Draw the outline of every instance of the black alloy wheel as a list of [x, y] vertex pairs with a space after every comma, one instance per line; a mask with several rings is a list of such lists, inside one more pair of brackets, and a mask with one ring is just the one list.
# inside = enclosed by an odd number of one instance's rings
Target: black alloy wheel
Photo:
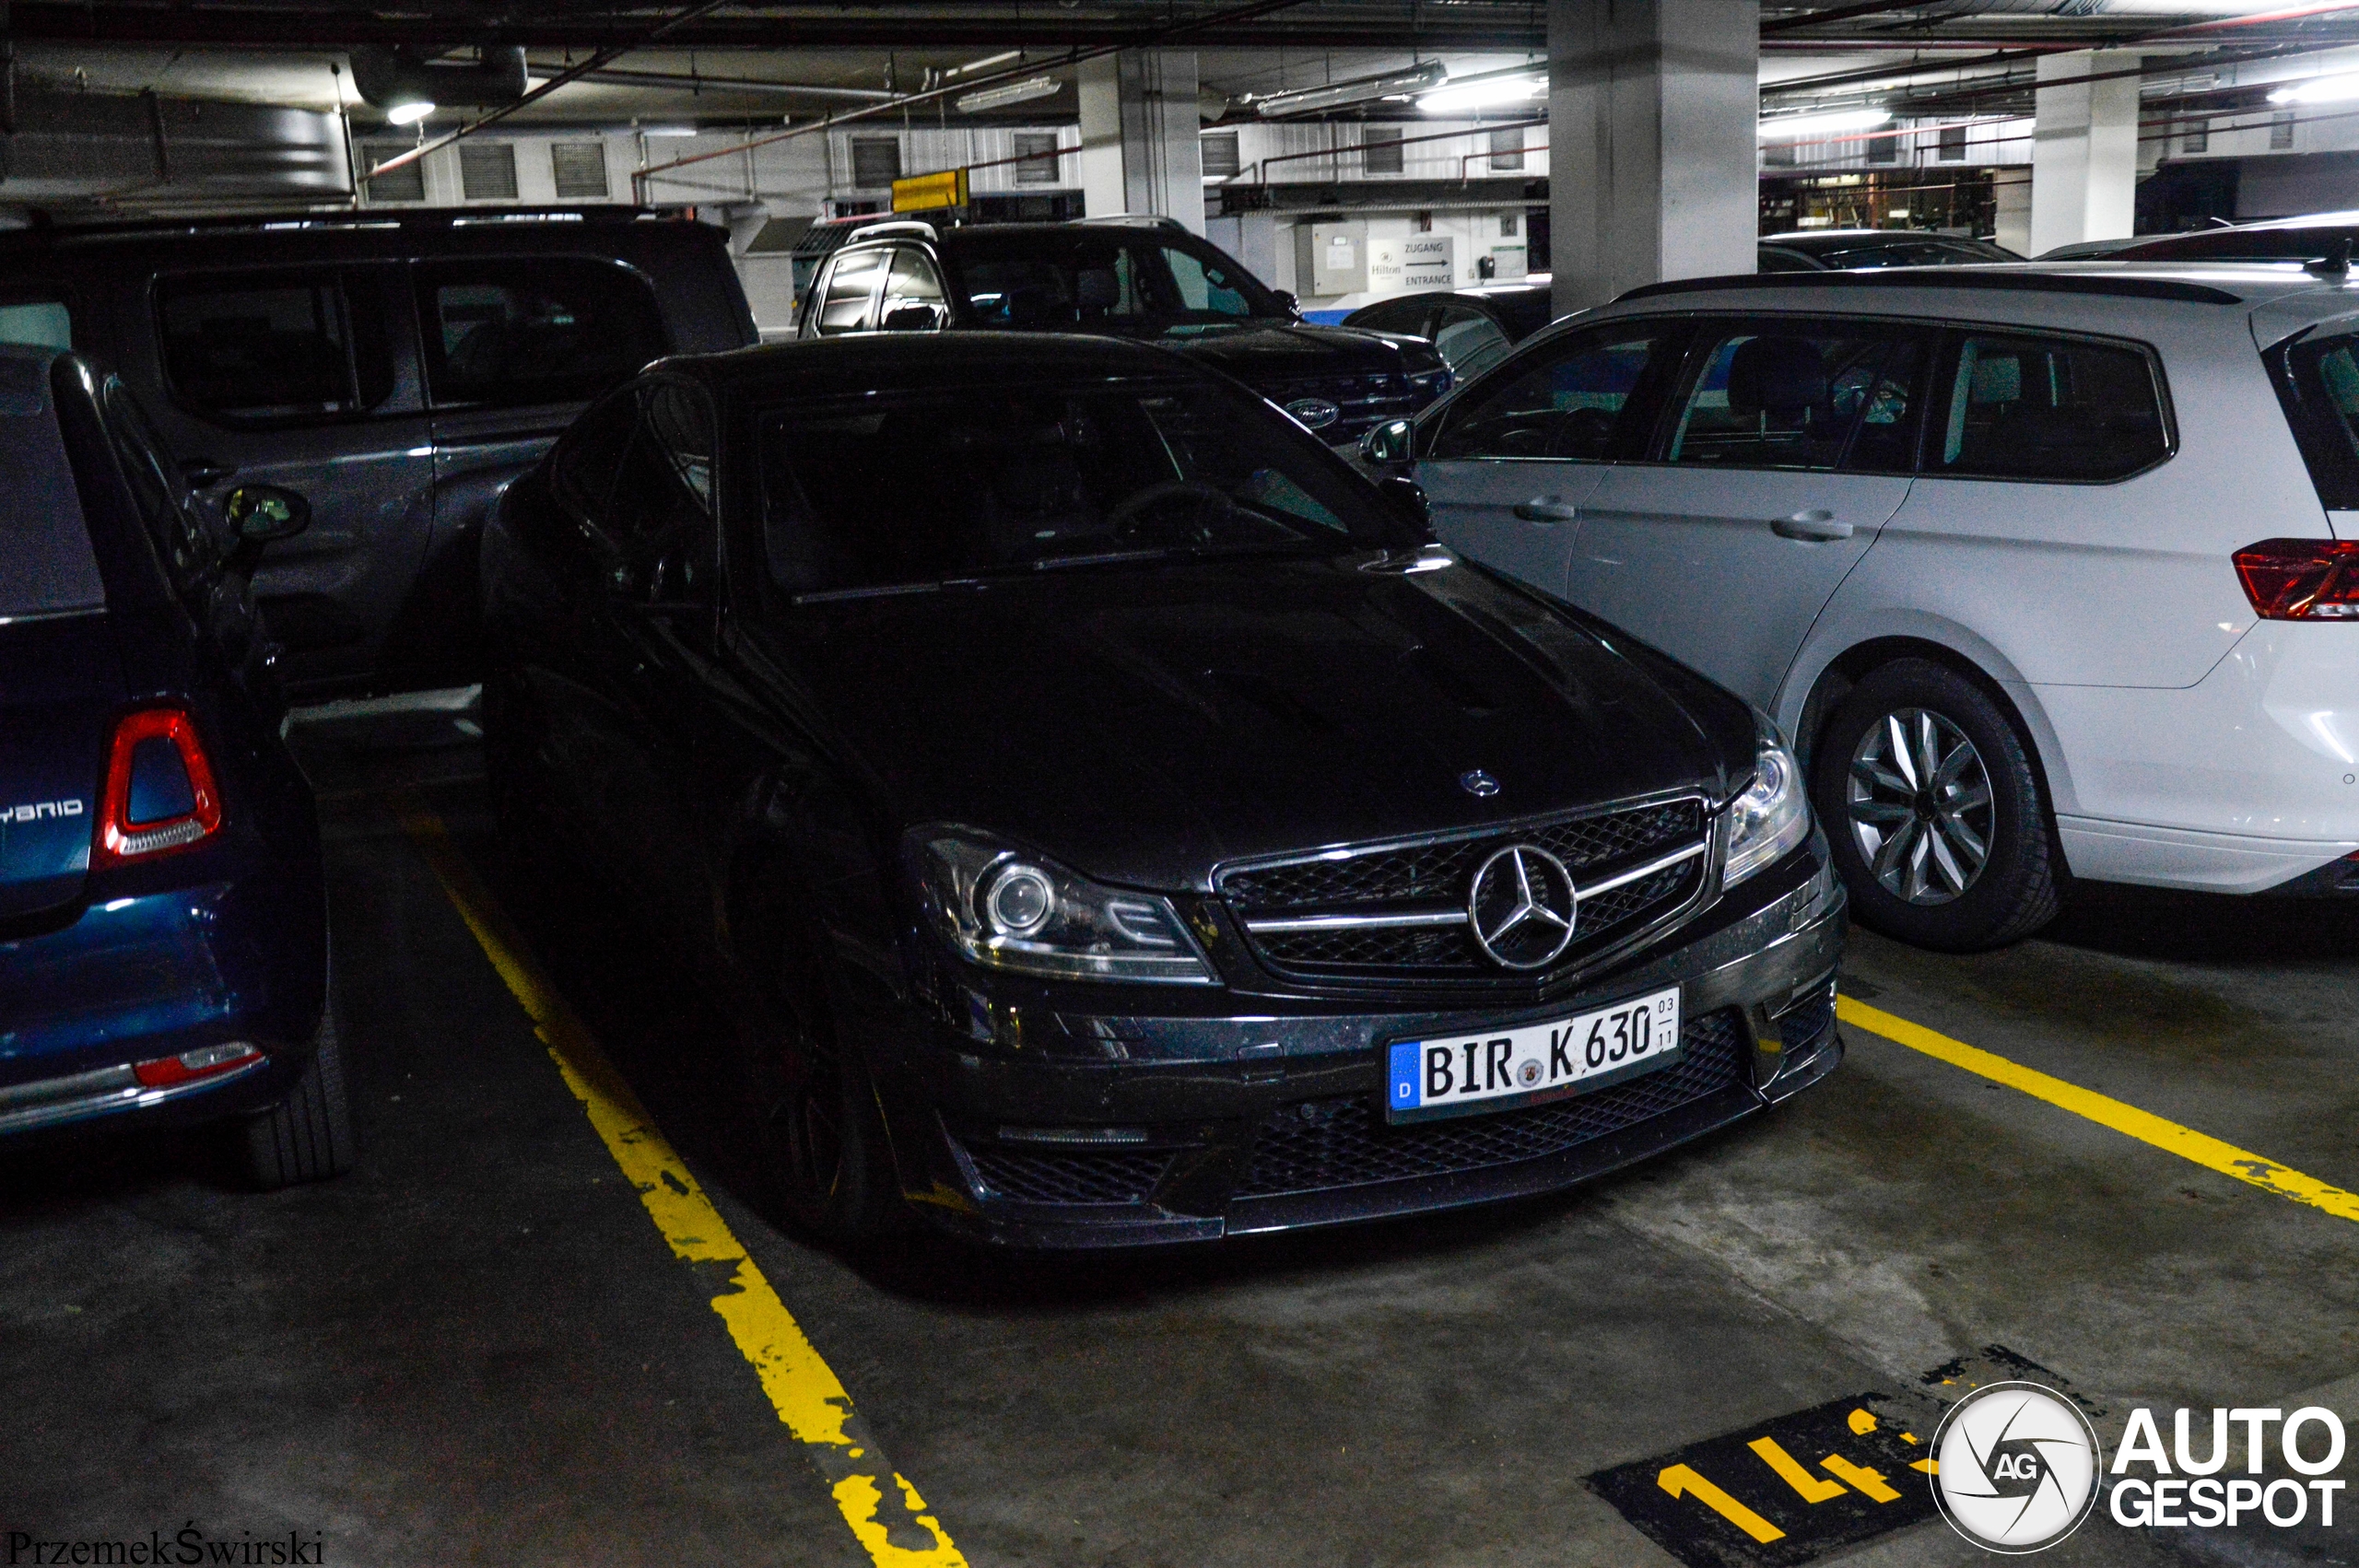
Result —
[[886, 1129], [868, 1074], [839, 1046], [817, 998], [817, 981], [789, 961], [772, 995], [752, 1008], [740, 1026], [743, 1086], [764, 1181], [781, 1216], [796, 1229], [842, 1245], [872, 1241], [907, 1228], [910, 1216], [900, 1194]]
[[1848, 693], [1816, 739], [1812, 766], [1813, 801], [1860, 923], [1886, 935], [1938, 951], [1971, 952], [2009, 944], [2049, 922], [2060, 909], [2060, 867], [2037, 773], [2011, 716], [1989, 695], [1955, 671], [1931, 661], [1911, 658], [1878, 667]]

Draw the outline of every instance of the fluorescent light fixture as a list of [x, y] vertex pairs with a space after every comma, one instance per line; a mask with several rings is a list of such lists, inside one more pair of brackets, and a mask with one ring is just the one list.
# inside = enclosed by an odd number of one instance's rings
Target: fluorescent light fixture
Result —
[[1062, 89], [1062, 81], [1051, 74], [981, 89], [957, 98], [953, 103], [958, 112], [971, 114], [1053, 96]]
[[1858, 109], [1789, 115], [1762, 121], [1757, 133], [1762, 139], [1791, 139], [1872, 129], [1887, 123], [1892, 118], [1890, 111], [1883, 109]]
[[2332, 102], [2359, 98], [2359, 72], [2347, 72], [2317, 76], [2275, 89], [2268, 95], [2270, 102], [2280, 104], [2305, 104]]
[[1408, 98], [1440, 86], [1447, 78], [1447, 67], [1441, 61], [1428, 61], [1411, 67], [1306, 88], [1283, 90], [1262, 95], [1246, 95], [1237, 100], [1237, 106], [1264, 119], [1345, 107], [1389, 99]]
[[1545, 90], [1545, 83], [1538, 76], [1513, 76], [1444, 86], [1417, 99], [1417, 108], [1422, 113], [1444, 115], [1526, 103], [1540, 97]]
[[437, 106], [433, 101], [425, 99], [412, 99], [394, 104], [386, 110], [385, 116], [389, 123], [397, 125], [411, 125], [422, 122], [436, 111]]
[[651, 125], [640, 127], [640, 134], [649, 137], [693, 137], [699, 133], [694, 125]]

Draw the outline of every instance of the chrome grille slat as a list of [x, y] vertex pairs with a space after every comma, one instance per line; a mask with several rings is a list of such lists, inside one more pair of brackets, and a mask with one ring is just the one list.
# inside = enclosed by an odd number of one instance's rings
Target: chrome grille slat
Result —
[[1579, 886], [1579, 930], [1553, 968], [1572, 968], [1694, 901], [1703, 892], [1709, 863], [1707, 813], [1702, 800], [1691, 797], [1420, 843], [1387, 845], [1239, 867], [1221, 874], [1217, 885], [1259, 957], [1274, 971], [1313, 979], [1529, 983], [1535, 976], [1506, 971], [1484, 954], [1467, 927], [1466, 902], [1473, 871], [1488, 855], [1511, 843], [1532, 844], [1563, 860]]

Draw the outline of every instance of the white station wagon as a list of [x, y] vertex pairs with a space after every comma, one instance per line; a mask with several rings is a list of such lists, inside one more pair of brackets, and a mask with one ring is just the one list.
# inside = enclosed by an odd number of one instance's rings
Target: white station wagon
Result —
[[1731, 277], [1656, 285], [1558, 323], [1418, 417], [1371, 430], [1363, 455], [1420, 482], [1445, 544], [1595, 614], [1749, 697], [1792, 735], [1862, 922], [1923, 945], [1963, 950], [2012, 941], [2052, 917], [2062, 875], [2223, 893], [2359, 891], [2359, 286], [2331, 259], [2305, 266], [2072, 265]]

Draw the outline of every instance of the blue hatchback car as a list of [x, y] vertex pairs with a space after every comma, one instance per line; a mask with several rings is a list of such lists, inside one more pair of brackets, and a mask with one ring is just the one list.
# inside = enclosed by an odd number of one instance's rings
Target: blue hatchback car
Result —
[[349, 1166], [354, 1145], [329, 994], [323, 852], [311, 793], [280, 735], [285, 705], [249, 579], [263, 544], [299, 531], [308, 518], [301, 497], [263, 486], [230, 491], [218, 515], [201, 509], [122, 382], [70, 351], [0, 345], [0, 1141], [65, 1126], [224, 1122], [252, 1179], [266, 1188], [330, 1176]]

